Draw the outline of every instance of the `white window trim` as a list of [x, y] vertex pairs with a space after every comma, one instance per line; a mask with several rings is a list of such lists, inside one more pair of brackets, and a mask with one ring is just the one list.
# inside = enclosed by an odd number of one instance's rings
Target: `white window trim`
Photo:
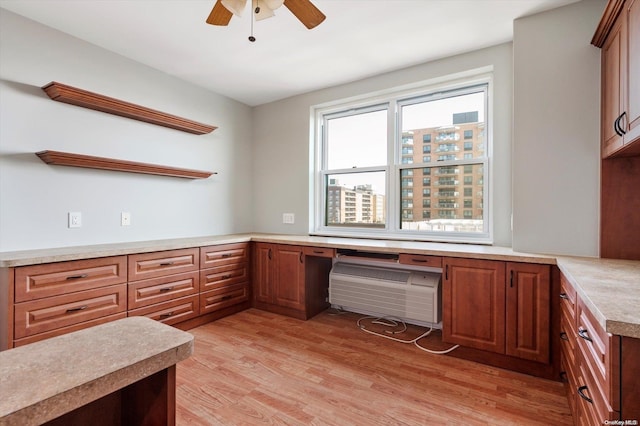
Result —
[[[313, 153], [312, 189], [310, 204], [314, 215], [310, 219], [310, 235], [337, 237], [364, 238], [462, 243], [487, 244], [493, 243], [493, 171], [493, 126], [494, 120], [493, 93], [494, 87], [492, 66], [451, 75], [449, 79], [441, 77], [424, 82], [387, 90], [368, 95], [317, 105], [311, 108], [312, 128], [311, 152]], [[324, 189], [324, 181], [327, 175], [343, 172], [354, 172], [354, 169], [331, 170], [329, 174], [321, 168], [327, 156], [324, 150], [322, 122], [324, 117], [344, 111], [358, 109], [365, 111], [388, 103], [388, 140], [394, 140], [394, 144], [387, 144], [389, 161], [386, 167], [377, 167], [357, 168], [358, 172], [384, 170], [387, 175], [385, 193], [387, 220], [384, 228], [375, 229], [367, 228], [338, 228], [324, 225], [324, 210], [327, 201]], [[410, 99], [435, 93], [439, 91], [451, 91], [472, 87], [486, 84], [486, 157], [480, 161], [476, 159], [467, 161], [459, 160], [455, 162], [417, 163], [406, 165], [399, 164], [398, 157], [401, 153], [401, 145], [397, 142], [401, 135], [398, 107]], [[400, 229], [400, 209], [392, 208], [390, 200], [395, 200], [400, 190], [400, 170], [405, 168], [442, 167], [453, 164], [457, 165], [472, 164], [481, 164], [484, 168], [485, 190], [483, 194], [483, 208], [486, 220], [484, 233], [428, 233]]]

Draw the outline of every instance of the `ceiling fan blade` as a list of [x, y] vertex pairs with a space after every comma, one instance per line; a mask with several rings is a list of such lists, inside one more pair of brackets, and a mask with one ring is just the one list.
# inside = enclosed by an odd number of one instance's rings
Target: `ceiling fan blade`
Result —
[[284, 4], [307, 28], [312, 29], [324, 21], [326, 16], [308, 0], [285, 0]]
[[213, 8], [206, 21], [207, 24], [222, 26], [228, 25], [230, 21], [233, 14], [221, 4], [221, 0], [217, 0]]

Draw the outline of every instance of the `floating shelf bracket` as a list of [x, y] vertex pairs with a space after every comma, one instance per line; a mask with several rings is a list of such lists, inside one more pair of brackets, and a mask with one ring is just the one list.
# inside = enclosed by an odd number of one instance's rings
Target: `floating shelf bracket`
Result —
[[53, 165], [68, 166], [108, 170], [137, 173], [159, 175], [192, 179], [203, 179], [217, 173], [213, 172], [171, 167], [152, 164], [119, 160], [108, 158], [91, 156], [55, 151], [46, 150], [35, 153], [43, 162]]
[[200, 135], [209, 133], [217, 128], [217, 127], [204, 124], [131, 103], [73, 87], [56, 82], [52, 82], [42, 87], [42, 88], [52, 100], [66, 103], [128, 118], [187, 132]]

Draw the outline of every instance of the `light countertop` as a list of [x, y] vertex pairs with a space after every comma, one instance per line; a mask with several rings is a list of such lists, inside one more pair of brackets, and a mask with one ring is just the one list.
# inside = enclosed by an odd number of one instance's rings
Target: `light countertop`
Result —
[[260, 234], [254, 233], [161, 240], [33, 250], [0, 253], [0, 267], [11, 267], [101, 257], [252, 241], [345, 249], [366, 250], [380, 252], [418, 254], [557, 265], [577, 290], [579, 294], [607, 332], [640, 339], [640, 261], [632, 261], [579, 257], [571, 257], [517, 252], [507, 247], [483, 245], [405, 241], [274, 234]]
[[575, 257], [557, 257], [557, 264], [563, 274], [576, 289], [577, 293], [594, 316], [608, 333], [629, 337], [640, 338], [640, 261]]
[[0, 425], [36, 425], [53, 419], [167, 368], [189, 357], [193, 351], [193, 335], [144, 317], [130, 317], [12, 349], [0, 352]]

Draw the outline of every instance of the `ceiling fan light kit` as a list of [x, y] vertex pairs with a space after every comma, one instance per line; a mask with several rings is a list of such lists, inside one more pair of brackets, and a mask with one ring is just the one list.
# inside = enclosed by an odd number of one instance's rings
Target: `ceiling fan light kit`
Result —
[[[256, 40], [253, 34], [253, 22], [269, 18], [275, 16], [274, 11], [283, 5], [287, 8], [309, 29], [314, 28], [326, 19], [324, 14], [313, 5], [310, 0], [251, 0], [252, 5], [251, 34], [249, 41], [253, 42]], [[206, 21], [209, 24], [219, 26], [227, 26], [234, 14], [241, 18], [243, 11], [246, 7], [247, 0], [217, 0]]]

